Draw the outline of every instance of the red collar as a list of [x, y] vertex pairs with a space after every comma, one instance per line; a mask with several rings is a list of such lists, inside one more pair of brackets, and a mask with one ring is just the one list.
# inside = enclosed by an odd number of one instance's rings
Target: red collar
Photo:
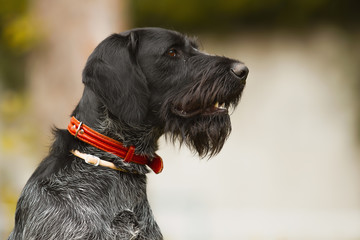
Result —
[[89, 144], [97, 148], [123, 158], [125, 162], [133, 162], [138, 164], [147, 165], [157, 174], [161, 172], [163, 168], [163, 163], [161, 157], [155, 154], [155, 157], [151, 159], [147, 156], [135, 154], [135, 147], [131, 146], [128, 148], [123, 146], [123, 144], [113, 139], [103, 135], [95, 131], [81, 122], [80, 122], [73, 116], [71, 119], [67, 129], [73, 135], [80, 140]]

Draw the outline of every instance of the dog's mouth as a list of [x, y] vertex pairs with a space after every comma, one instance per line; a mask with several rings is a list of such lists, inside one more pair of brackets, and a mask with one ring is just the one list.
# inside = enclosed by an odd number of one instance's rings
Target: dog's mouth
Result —
[[229, 81], [229, 88], [222, 87], [225, 81], [223, 78], [219, 78], [218, 82], [215, 80], [210, 83], [210, 81], [200, 81], [199, 84], [193, 86], [191, 89], [177, 95], [167, 103], [171, 104], [166, 106], [171, 106], [169, 110], [177, 116], [184, 118], [189, 118], [199, 116], [229, 115], [229, 108], [231, 107], [235, 108], [240, 100], [245, 85], [245, 81], [238, 81], [236, 78], [235, 81]]
[[190, 106], [184, 107], [180, 106], [176, 106], [173, 108], [173, 112], [177, 115], [186, 118], [192, 117], [198, 115], [208, 116], [211, 115], [223, 115], [228, 114], [228, 109], [230, 105], [230, 104], [224, 102], [220, 102], [218, 101], [208, 107], [202, 108], [194, 106]]

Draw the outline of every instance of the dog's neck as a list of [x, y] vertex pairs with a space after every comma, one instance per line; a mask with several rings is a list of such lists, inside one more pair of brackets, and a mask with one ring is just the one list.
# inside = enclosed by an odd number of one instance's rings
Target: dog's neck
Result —
[[90, 89], [85, 88], [84, 93], [79, 103], [73, 113], [73, 114], [78, 120], [83, 122], [96, 131], [104, 135], [114, 139], [120, 142], [125, 146], [135, 146], [135, 150], [137, 154], [147, 155], [153, 157], [158, 147], [157, 141], [163, 133], [160, 128], [150, 124], [131, 124], [123, 122], [110, 113], [107, 109]]

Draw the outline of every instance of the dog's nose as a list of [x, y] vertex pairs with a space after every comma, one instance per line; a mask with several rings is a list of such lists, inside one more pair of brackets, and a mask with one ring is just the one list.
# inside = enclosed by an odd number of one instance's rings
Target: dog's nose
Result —
[[236, 76], [242, 80], [245, 80], [246, 79], [249, 72], [249, 70], [244, 64], [240, 63], [235, 63], [231, 68], [231, 70]]

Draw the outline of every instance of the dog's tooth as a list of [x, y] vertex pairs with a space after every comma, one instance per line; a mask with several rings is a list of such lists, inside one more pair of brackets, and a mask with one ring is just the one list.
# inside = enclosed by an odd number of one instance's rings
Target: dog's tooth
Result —
[[214, 106], [216, 108], [220, 107], [219, 106], [219, 102], [216, 102]]
[[222, 104], [217, 104], [217, 108], [222, 110], [226, 110], [227, 108], [226, 109], [225, 103], [220, 103]]

